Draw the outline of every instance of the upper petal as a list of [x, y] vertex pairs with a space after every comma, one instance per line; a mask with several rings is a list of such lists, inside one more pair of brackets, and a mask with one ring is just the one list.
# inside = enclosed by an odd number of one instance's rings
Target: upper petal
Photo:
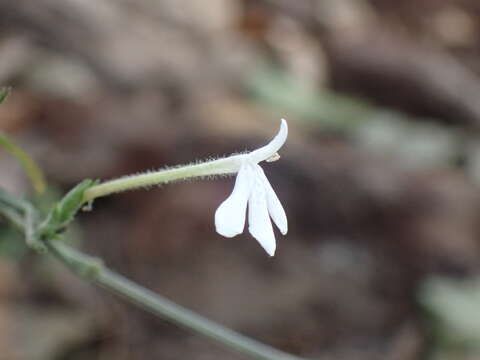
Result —
[[252, 235], [260, 244], [270, 256], [274, 255], [276, 247], [276, 243], [274, 234], [267, 207], [266, 191], [264, 185], [257, 168], [254, 168], [255, 178], [254, 183], [252, 187], [248, 203], [248, 212], [249, 230]]
[[215, 224], [217, 233], [226, 237], [232, 237], [242, 233], [244, 228], [246, 215], [246, 208], [250, 193], [250, 189], [252, 181], [251, 172], [247, 166], [242, 165], [238, 172], [233, 190], [231, 194], [217, 209], [215, 213]]
[[284, 209], [281, 203], [272, 187], [267, 178], [262, 168], [258, 165], [255, 165], [259, 168], [258, 173], [261, 178], [263, 182], [266, 194], [267, 205], [268, 211], [272, 219], [279, 229], [284, 236], [288, 231], [288, 223], [286, 214]]
[[286, 140], [288, 133], [288, 126], [286, 120], [281, 119], [281, 123], [279, 131], [275, 137], [266, 145], [258, 149], [251, 152], [246, 155], [250, 161], [254, 163], [258, 163], [265, 160], [273, 155], [282, 147]]

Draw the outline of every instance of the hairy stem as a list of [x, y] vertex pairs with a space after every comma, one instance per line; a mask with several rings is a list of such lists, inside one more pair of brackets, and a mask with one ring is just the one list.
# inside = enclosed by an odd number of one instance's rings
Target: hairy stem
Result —
[[183, 327], [194, 331], [236, 350], [251, 356], [256, 359], [267, 360], [300, 360], [300, 358], [288, 354], [244, 336], [230, 329], [217, 324], [188, 310], [112, 271], [105, 267], [98, 259], [90, 257], [58, 241], [48, 241], [47, 245], [53, 255], [82, 277], [124, 298], [130, 302], [157, 316], [163, 318]]
[[[121, 297], [156, 316], [164, 319], [209, 338], [225, 346], [260, 360], [301, 360], [301, 358], [291, 355], [256, 341], [234, 331], [213, 322], [187, 309], [182, 307], [155, 293], [108, 269], [100, 259], [85, 254], [56, 239], [50, 238], [44, 238], [41, 242], [49, 253], [64, 264], [81, 278], [96, 284]], [[13, 198], [8, 194], [0, 191], [0, 214], [10, 221], [27, 236], [27, 242], [39, 241], [39, 239], [29, 237], [36, 233], [35, 225], [36, 211], [30, 204], [22, 200]]]
[[178, 180], [183, 180], [196, 177], [211, 176], [233, 173], [238, 171], [240, 155], [235, 155], [224, 158], [196, 164], [187, 165], [156, 171], [127, 176], [102, 183], [91, 187], [84, 192], [84, 202], [91, 201], [96, 198], [132, 189], [167, 183]]

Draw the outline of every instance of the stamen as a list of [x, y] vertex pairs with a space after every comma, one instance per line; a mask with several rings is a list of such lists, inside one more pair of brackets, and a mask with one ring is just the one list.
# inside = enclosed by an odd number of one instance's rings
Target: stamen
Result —
[[277, 152], [275, 153], [266, 159], [264, 160], [267, 162], [274, 162], [280, 159], [281, 157]]

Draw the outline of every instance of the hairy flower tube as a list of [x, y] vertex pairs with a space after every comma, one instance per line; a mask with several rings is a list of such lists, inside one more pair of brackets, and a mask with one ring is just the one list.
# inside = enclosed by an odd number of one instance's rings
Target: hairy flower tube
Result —
[[215, 226], [218, 233], [226, 237], [233, 237], [243, 232], [246, 218], [247, 206], [248, 210], [249, 231], [271, 257], [275, 254], [276, 242], [270, 217], [284, 236], [288, 230], [287, 216], [279, 200], [259, 163], [263, 161], [274, 161], [278, 159], [277, 151], [282, 147], [286, 140], [288, 133], [288, 127], [286, 121], [282, 119], [280, 130], [273, 140], [265, 146], [249, 153], [234, 156], [239, 166], [234, 188], [231, 194], [217, 209], [215, 215]]
[[288, 127], [286, 121], [282, 118], [279, 132], [267, 145], [248, 153], [236, 154], [223, 158], [191, 164], [126, 176], [108, 181], [92, 186], [84, 192], [83, 201], [89, 204], [96, 198], [132, 189], [192, 178], [238, 173], [232, 194], [220, 205], [215, 214], [215, 224], [217, 232], [226, 237], [232, 237], [242, 233], [245, 225], [247, 206], [248, 210], [249, 231], [270, 256], [274, 255], [276, 247], [275, 237], [270, 219], [271, 217], [283, 235], [287, 233], [288, 226], [284, 209], [259, 164], [263, 161], [271, 162], [279, 158], [277, 152], [285, 143], [288, 133]]

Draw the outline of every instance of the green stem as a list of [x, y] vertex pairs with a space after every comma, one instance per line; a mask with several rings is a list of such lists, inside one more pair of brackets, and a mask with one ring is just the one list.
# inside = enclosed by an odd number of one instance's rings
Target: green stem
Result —
[[8, 151], [12, 156], [16, 157], [24, 169], [32, 184], [36, 192], [40, 194], [44, 192], [46, 186], [43, 174], [40, 169], [30, 156], [26, 153], [18, 146], [10, 140], [0, 130], [0, 145]]
[[[301, 360], [301, 358], [288, 354], [269, 346], [256, 341], [198, 315], [191, 311], [178, 305], [159, 295], [106, 268], [101, 260], [85, 254], [59, 241], [50, 238], [46, 238], [40, 243], [45, 246], [49, 253], [63, 263], [81, 278], [94, 283], [118, 295], [158, 317], [165, 319], [209, 338], [223, 345], [260, 360]], [[36, 241], [39, 241], [33, 237], [35, 222], [36, 212], [30, 203], [13, 197], [9, 194], [0, 190], [0, 213], [16, 227]]]
[[24, 218], [16, 211], [12, 209], [5, 207], [1, 206], [0, 209], [0, 214], [13, 225], [14, 228], [21, 232], [24, 232], [25, 230]]
[[244, 336], [230, 329], [217, 324], [186, 309], [114, 272], [104, 267], [99, 260], [88, 256], [58, 241], [47, 241], [47, 246], [53, 255], [80, 276], [124, 298], [130, 302], [157, 316], [163, 318], [183, 327], [194, 331], [222, 344], [260, 360], [300, 360], [300, 358], [283, 352]]
[[91, 187], [84, 192], [84, 202], [92, 201], [96, 198], [132, 189], [167, 183], [177, 180], [182, 180], [196, 177], [220, 175], [232, 173], [237, 171], [239, 166], [238, 159], [239, 155], [234, 155], [228, 157], [196, 164], [186, 165], [173, 168], [127, 176], [102, 183]]
[[27, 245], [40, 252], [45, 252], [46, 250], [45, 245], [35, 236], [35, 232], [37, 212], [29, 202], [14, 197], [4, 190], [0, 189], [0, 213], [11, 222], [14, 226], [25, 234], [25, 238]]

